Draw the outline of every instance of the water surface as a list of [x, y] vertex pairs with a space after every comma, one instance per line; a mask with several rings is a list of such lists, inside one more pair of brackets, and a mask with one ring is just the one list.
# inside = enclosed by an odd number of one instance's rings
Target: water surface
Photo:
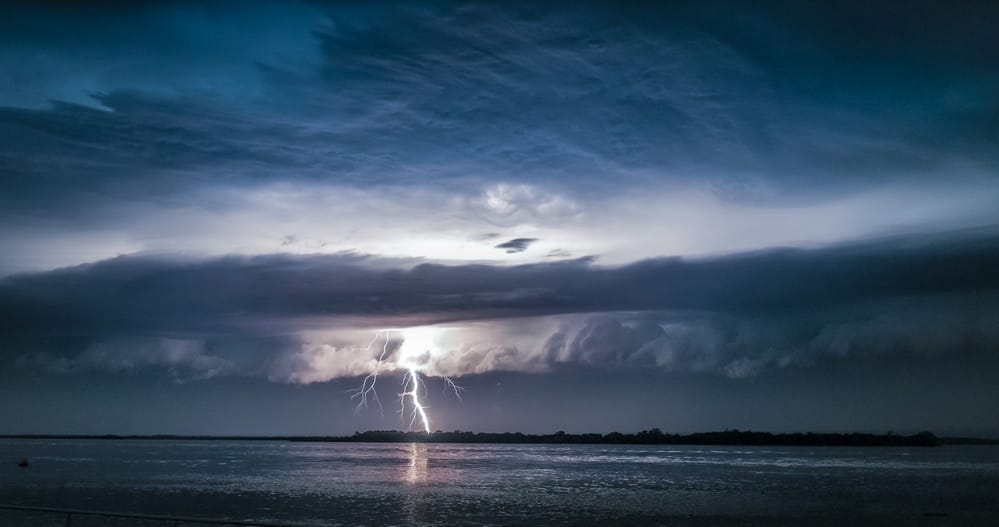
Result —
[[[10, 458], [0, 471], [0, 503], [293, 523], [307, 525], [575, 525], [579, 524], [688, 525], [994, 525], [999, 512], [999, 447], [984, 446], [924, 448], [631, 446], [627, 445], [515, 445], [304, 443], [274, 441], [0, 440], [0, 450]], [[32, 460], [27, 470], [15, 466], [22, 456]], [[10, 514], [0, 517], [7, 524], [16, 521]]]

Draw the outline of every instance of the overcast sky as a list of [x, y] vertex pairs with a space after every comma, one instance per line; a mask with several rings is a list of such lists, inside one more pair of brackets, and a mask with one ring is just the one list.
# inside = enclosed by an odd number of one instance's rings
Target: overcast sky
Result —
[[[503, 431], [713, 430], [717, 429], [918, 431], [999, 434], [999, 107], [999, 9], [990, 2], [847, 2], [823, 7], [814, 3], [711, 1], [650, 6], [643, 3], [276, 3], [153, 2], [85, 7], [60, 2], [7, 4], [0, 28], [0, 432], [330, 434], [410, 425], [396, 413], [402, 373], [418, 365], [434, 428]], [[384, 413], [372, 404], [357, 412], [350, 391], [377, 368]], [[446, 391], [445, 374], [465, 388], [462, 401]]]

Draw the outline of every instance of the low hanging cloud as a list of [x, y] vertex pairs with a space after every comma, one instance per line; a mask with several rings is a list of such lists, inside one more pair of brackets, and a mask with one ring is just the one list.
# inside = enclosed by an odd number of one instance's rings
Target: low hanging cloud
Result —
[[[377, 329], [436, 324], [441, 330], [440, 352], [427, 367], [431, 373], [458, 375], [499, 370], [540, 371], [566, 364], [656, 368], [712, 372], [743, 378], [768, 368], [810, 364], [819, 360], [884, 354], [985, 353], [999, 345], [995, 315], [999, 310], [999, 236], [989, 230], [877, 241], [818, 249], [774, 250], [707, 259], [656, 259], [618, 267], [601, 267], [586, 259], [519, 266], [404, 264], [355, 255], [231, 257], [205, 260], [144, 256], [129, 256], [50, 272], [13, 276], [0, 281], [0, 325], [5, 359], [58, 371], [168, 369], [181, 381], [223, 375], [251, 375], [292, 382], [313, 382], [360, 375], [373, 369], [378, 350], [365, 345]], [[45, 344], [61, 340], [66, 344], [52, 350]]]
[[125, 337], [102, 340], [89, 345], [80, 353], [72, 356], [58, 355], [45, 351], [26, 354], [17, 358], [16, 363], [21, 366], [36, 367], [55, 373], [84, 373], [98, 371], [117, 373], [147, 370], [165, 370], [169, 376], [178, 382], [201, 380], [223, 375], [240, 373], [236, 363], [207, 349], [205, 340], [195, 339]]

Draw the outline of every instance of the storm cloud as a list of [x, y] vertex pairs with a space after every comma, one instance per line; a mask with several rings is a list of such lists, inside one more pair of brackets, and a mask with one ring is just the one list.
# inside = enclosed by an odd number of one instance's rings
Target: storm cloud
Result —
[[[565, 383], [541, 394], [607, 389], [618, 410], [641, 398], [645, 407], [667, 407], [663, 376], [702, 395], [760, 385], [757, 399], [782, 404], [816, 385], [813, 409], [842, 381], [869, 395], [890, 386], [918, 400], [938, 370], [948, 374], [935, 393], [939, 423], [964, 414], [964, 427], [996, 417], [967, 401], [998, 401], [994, 386], [999, 320], [999, 73], [999, 9], [994, 2], [839, 2], [835, 4], [713, 1], [693, 3], [391, 3], [259, 2], [235, 10], [223, 2], [142, 2], [129, 5], [9, 2], [0, 23], [0, 357], [7, 385], [37, 396], [44, 415], [47, 395], [102, 379], [156, 379], [187, 393], [242, 383], [313, 385], [365, 375], [401, 353], [407, 328], [432, 327], [436, 341], [423, 371], [477, 383], [481, 406], [451, 410], [478, 424], [505, 382]], [[8, 404], [0, 423], [32, 418]]]
[[[0, 312], [9, 355], [57, 337], [82, 339], [85, 353], [72, 364], [116, 357], [92, 343], [142, 337], [222, 342], [233, 338], [274, 340], [276, 346], [255, 346], [267, 361], [312, 338], [313, 348], [324, 344], [317, 335], [339, 328], [353, 330], [356, 340], [367, 340], [377, 329], [432, 324], [456, 328], [489, 322], [520, 334], [521, 349], [510, 345], [510, 335], [495, 335], [485, 355], [473, 351], [470, 342], [454, 342], [454, 358], [439, 366], [452, 375], [486, 371], [485, 363], [500, 369], [529, 370], [560, 362], [676, 365], [747, 377], [766, 365], [811, 362], [810, 354], [845, 355], [847, 350], [868, 347], [901, 351], [936, 347], [943, 352], [985, 351], [999, 342], [988, 328], [994, 322], [999, 274], [999, 239], [992, 230], [953, 233], [925, 238], [900, 238], [818, 249], [784, 249], [706, 259], [657, 259], [619, 267], [601, 267], [588, 259], [507, 267], [484, 265], [399, 264], [357, 255], [309, 256], [280, 255], [199, 260], [148, 256], [126, 257], [43, 273], [9, 277], [0, 284]], [[139, 346], [133, 361], [174, 367], [195, 360], [212, 373], [237, 372], [231, 360], [203, 355], [195, 349], [170, 344], [160, 350], [165, 359], [144, 359], [157, 352]], [[340, 341], [335, 347], [342, 375], [362, 373], [373, 351]], [[540, 317], [547, 322], [528, 332], [524, 317]], [[932, 326], [948, 336], [942, 340], [920, 337]], [[492, 355], [506, 349], [506, 362]], [[291, 370], [285, 375], [292, 380], [302, 373]], [[786, 350], [766, 358], [767, 350]], [[962, 317], [972, 317], [960, 330]], [[481, 342], [471, 331], [466, 338]]]

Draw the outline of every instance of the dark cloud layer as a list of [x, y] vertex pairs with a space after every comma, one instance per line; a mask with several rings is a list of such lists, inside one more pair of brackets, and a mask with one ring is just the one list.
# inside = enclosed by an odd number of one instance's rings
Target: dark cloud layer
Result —
[[[23, 374], [63, 388], [114, 373], [124, 385], [137, 378], [167, 379], [186, 385], [194, 381], [263, 377], [272, 381], [311, 383], [362, 374], [372, 354], [335, 341], [319, 345], [304, 341], [299, 332], [308, 328], [336, 328], [341, 321], [371, 328], [446, 321], [457, 327], [485, 319], [489, 346], [457, 346], [436, 368], [464, 375], [472, 394], [463, 407], [435, 398], [437, 416], [463, 425], [545, 429], [557, 418], [517, 406], [533, 395], [549, 401], [600, 396], [593, 405], [638, 405], [624, 420], [572, 421], [576, 427], [637, 426], [649, 419], [668, 419], [673, 427], [742, 426], [844, 428], [955, 426], [987, 428], [998, 424], [983, 404], [968, 406], [968, 400], [995, 401], [994, 374], [999, 343], [999, 237], [989, 231], [889, 240], [812, 250], [779, 250], [700, 260], [666, 259], [607, 269], [586, 260], [519, 267], [417, 265], [388, 268], [373, 259], [355, 256], [297, 257], [282, 255], [197, 261], [155, 257], [124, 257], [73, 268], [6, 278], [0, 285], [3, 360]], [[504, 384], [511, 382], [507, 413], [484, 421], [473, 417]], [[660, 414], [651, 409], [679, 395], [692, 407]], [[735, 393], [756, 392], [752, 407], [739, 406]], [[376, 426], [371, 416], [330, 427]], [[546, 372], [533, 382], [510, 372]], [[827, 418], [807, 418], [800, 412], [822, 412]], [[245, 420], [230, 425], [265, 430]], [[865, 412], [840, 408], [861, 402]], [[918, 410], [907, 405], [924, 400]]]
[[283, 333], [293, 331], [307, 320], [340, 317], [362, 317], [390, 323], [393, 318], [427, 322], [456, 321], [549, 314], [616, 311], [693, 310], [755, 314], [817, 310], [883, 298], [992, 291], [999, 286], [999, 239], [989, 231], [872, 242], [824, 249], [785, 249], [700, 260], [674, 259], [650, 260], [615, 268], [597, 267], [587, 260], [517, 266], [419, 264], [411, 268], [383, 269], [375, 261], [356, 256], [288, 256], [230, 257], [203, 261], [145, 256], [125, 257], [43, 273], [9, 277], [0, 282], [0, 317], [4, 334], [121, 334], [159, 332], [166, 334], [238, 331]]

